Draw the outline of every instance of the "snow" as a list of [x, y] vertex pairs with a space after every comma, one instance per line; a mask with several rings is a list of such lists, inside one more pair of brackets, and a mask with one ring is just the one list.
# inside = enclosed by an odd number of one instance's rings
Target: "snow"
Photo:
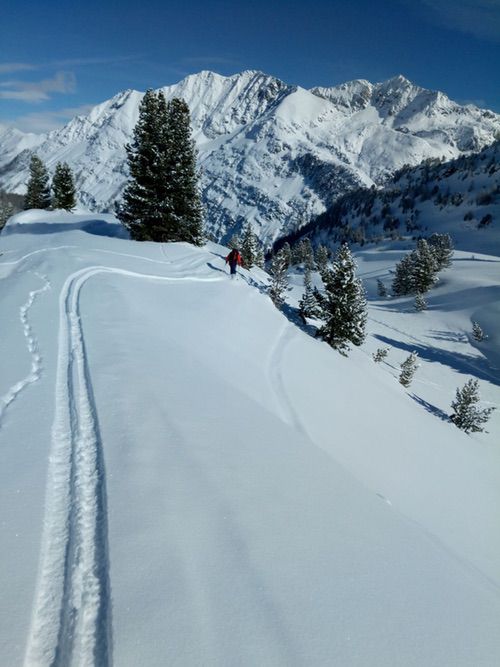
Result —
[[[376, 278], [386, 280], [401, 252], [380, 247], [358, 253], [359, 271], [368, 287], [370, 310], [368, 341], [346, 359], [290, 322], [266, 296], [267, 275], [256, 269], [229, 280], [221, 245], [132, 243], [113, 217], [32, 211], [11, 218], [0, 237], [0, 318], [4, 324], [0, 352], [0, 524], [3, 530], [0, 557], [0, 665], [245, 665], [496, 666], [500, 658], [500, 537], [497, 529], [500, 504], [500, 413], [495, 411], [485, 433], [466, 435], [444, 419], [457, 387], [478, 376], [484, 405], [499, 404], [498, 329], [486, 315], [499, 306], [498, 257], [457, 252], [453, 266], [429, 295], [427, 312], [412, 313], [411, 299], [381, 299], [376, 296]], [[408, 391], [397, 382], [399, 364], [415, 348], [421, 365]], [[470, 341], [471, 319], [477, 319], [491, 337], [484, 344]], [[375, 364], [370, 354], [382, 345], [391, 345], [387, 363]], [[299, 293], [300, 274], [294, 274], [288, 301], [293, 306]]]

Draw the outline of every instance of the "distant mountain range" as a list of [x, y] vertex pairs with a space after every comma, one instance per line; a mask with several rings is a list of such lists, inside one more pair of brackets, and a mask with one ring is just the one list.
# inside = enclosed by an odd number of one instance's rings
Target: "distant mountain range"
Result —
[[435, 159], [428, 159], [416, 167], [407, 166], [400, 170], [380, 188], [361, 188], [344, 194], [330, 207], [299, 230], [280, 239], [276, 246], [280, 247], [286, 240], [292, 244], [307, 236], [316, 246], [321, 243], [332, 248], [343, 241], [360, 246], [388, 241], [397, 241], [426, 237], [434, 233], [449, 233], [458, 249], [496, 255], [500, 254], [500, 139], [481, 151], [445, 162]]
[[[280, 235], [294, 231], [325, 210], [347, 191], [364, 186], [380, 185], [405, 165], [416, 166], [428, 158], [444, 158], [448, 160], [479, 151], [493, 143], [500, 134], [500, 115], [469, 105], [458, 105], [442, 93], [426, 90], [399, 76], [379, 84], [358, 80], [330, 88], [303, 89], [257, 71], [246, 71], [229, 78], [205, 70], [163, 90], [167, 98], [183, 97], [190, 106], [194, 138], [198, 147], [202, 195], [206, 210], [206, 227], [217, 240], [226, 240], [249, 219], [258, 235], [268, 245]], [[92, 211], [109, 211], [120, 196], [127, 179], [125, 145], [131, 139], [143, 93], [128, 90], [93, 108], [88, 115], [76, 117], [62, 128], [43, 135], [25, 134], [14, 129], [0, 126], [0, 187], [10, 192], [23, 193], [27, 182], [30, 152], [35, 151], [52, 171], [59, 160], [68, 162], [76, 177], [80, 205]]]

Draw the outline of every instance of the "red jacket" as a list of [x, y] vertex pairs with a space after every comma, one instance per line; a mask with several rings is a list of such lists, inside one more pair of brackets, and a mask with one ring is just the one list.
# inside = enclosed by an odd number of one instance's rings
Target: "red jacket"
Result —
[[225, 259], [226, 263], [235, 264], [242, 265], [242, 258], [240, 253], [235, 249], [233, 249], [226, 257]]

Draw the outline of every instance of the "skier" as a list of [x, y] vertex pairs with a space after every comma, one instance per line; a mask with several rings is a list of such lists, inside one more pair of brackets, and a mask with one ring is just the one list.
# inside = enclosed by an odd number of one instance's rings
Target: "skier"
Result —
[[237, 248], [233, 248], [230, 252], [225, 258], [226, 264], [229, 263], [230, 268], [230, 272], [232, 279], [236, 274], [236, 269], [237, 265], [242, 265], [242, 258], [240, 253]]

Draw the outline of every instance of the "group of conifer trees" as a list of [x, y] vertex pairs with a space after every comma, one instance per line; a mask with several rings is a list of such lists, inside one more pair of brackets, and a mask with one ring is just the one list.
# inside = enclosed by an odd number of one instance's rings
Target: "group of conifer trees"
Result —
[[183, 99], [174, 98], [167, 102], [163, 93], [150, 90], [145, 93], [139, 109], [139, 118], [134, 130], [132, 142], [126, 146], [130, 178], [123, 194], [122, 202], [116, 206], [117, 216], [129, 230], [133, 239], [143, 241], [167, 242], [172, 241], [184, 241], [199, 245], [203, 244], [202, 207], [197, 185], [196, 152], [191, 135], [189, 108]]
[[30, 175], [27, 186], [27, 191], [24, 202], [24, 209], [62, 209], [70, 211], [75, 207], [76, 203], [75, 194], [76, 194], [74, 180], [72, 172], [68, 164], [64, 162], [57, 162], [51, 184], [48, 171], [42, 160], [35, 153], [31, 157], [29, 169]]

